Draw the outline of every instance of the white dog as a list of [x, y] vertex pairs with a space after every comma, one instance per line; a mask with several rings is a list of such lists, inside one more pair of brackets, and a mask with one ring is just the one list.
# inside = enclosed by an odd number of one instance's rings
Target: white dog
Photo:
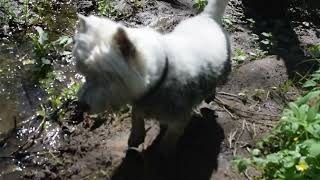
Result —
[[230, 60], [230, 48], [228, 38], [221, 25], [221, 18], [227, 4], [227, 0], [211, 0], [201, 14], [183, 21], [169, 34], [161, 34], [150, 28], [129, 28], [105, 18], [93, 16], [86, 17], [79, 15], [80, 23], [79, 31], [75, 38], [75, 43], [73, 53], [77, 61], [77, 70], [85, 76], [86, 81], [79, 93], [79, 99], [81, 103], [86, 105], [88, 111], [94, 113], [116, 108], [129, 103], [133, 105], [132, 114], [132, 128], [128, 143], [129, 147], [137, 147], [144, 142], [145, 135], [144, 118], [156, 118], [167, 130], [161, 141], [160, 148], [166, 150], [174, 147], [189, 121], [192, 109], [208, 96], [214, 93], [216, 85], [227, 77], [231, 69]]

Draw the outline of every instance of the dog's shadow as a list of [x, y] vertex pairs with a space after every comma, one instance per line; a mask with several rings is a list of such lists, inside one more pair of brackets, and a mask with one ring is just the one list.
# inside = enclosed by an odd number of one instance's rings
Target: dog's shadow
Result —
[[126, 156], [113, 175], [112, 180], [177, 180], [181, 179], [186, 180], [209, 180], [214, 170], [216, 170], [218, 165], [218, 157], [220, 150], [220, 146], [224, 138], [224, 132], [221, 126], [216, 121], [216, 117], [214, 111], [207, 108], [202, 108], [201, 111], [202, 116], [198, 115], [193, 116], [190, 123], [186, 129], [184, 135], [182, 136], [178, 145], [178, 149], [176, 154], [170, 158], [161, 158], [160, 154], [156, 151], [156, 141], [145, 151], [141, 153], [134, 150], [128, 150]]

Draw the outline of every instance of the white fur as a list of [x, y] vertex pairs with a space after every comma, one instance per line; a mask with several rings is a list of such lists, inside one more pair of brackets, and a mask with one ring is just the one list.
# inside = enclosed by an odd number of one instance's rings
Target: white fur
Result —
[[[199, 15], [188, 19], [182, 22], [170, 33], [163, 35], [147, 27], [143, 28], [127, 28], [108, 19], [92, 16], [86, 17], [80, 16], [80, 26], [73, 53], [77, 60], [77, 69], [85, 75], [87, 81], [79, 93], [80, 100], [89, 106], [91, 112], [98, 112], [128, 103], [133, 103], [133, 127], [129, 142], [129, 146], [136, 146], [143, 141], [144, 134], [143, 117], [155, 117], [163, 124], [169, 125], [167, 134], [164, 138], [165, 143], [174, 143], [189, 120], [190, 110], [215, 89], [216, 81], [228, 75], [229, 59], [227, 38], [220, 24], [227, 0], [211, 0], [203, 12]], [[132, 63], [137, 61], [129, 60], [119, 51], [119, 44], [115, 43], [114, 39], [119, 28], [123, 29], [138, 54], [136, 60], [140, 63]], [[158, 82], [164, 71], [166, 58], [169, 62], [168, 75], [157, 93], [143, 102], [135, 103]], [[212, 86], [210, 90], [206, 87], [207, 84]]]

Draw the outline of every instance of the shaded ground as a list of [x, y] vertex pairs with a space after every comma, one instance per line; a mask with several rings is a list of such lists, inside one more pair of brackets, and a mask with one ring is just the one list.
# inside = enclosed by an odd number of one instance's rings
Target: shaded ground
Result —
[[[311, 22], [307, 26], [292, 17], [283, 24], [281, 19], [279, 27], [267, 21], [256, 18], [249, 20], [241, 1], [232, 0], [229, 4], [225, 18], [232, 23], [225, 22], [226, 29], [230, 32], [231, 43], [234, 53], [233, 57], [237, 57], [236, 49], [241, 49], [245, 54], [247, 59], [243, 62], [235, 61], [233, 71], [225, 85], [217, 89], [217, 97], [214, 102], [200, 105], [184, 135], [179, 142], [177, 154], [168, 159], [163, 159], [156, 151], [154, 147], [159, 130], [158, 124], [153, 121], [148, 121], [147, 126], [148, 132], [143, 152], [132, 150], [127, 150], [127, 143], [130, 127], [130, 108], [125, 108], [121, 112], [114, 114], [107, 113], [96, 116], [85, 116], [83, 121], [75, 111], [76, 104], [68, 104], [67, 113], [61, 126], [55, 126], [38, 138], [34, 145], [28, 150], [27, 157], [23, 152], [17, 162], [22, 162], [21, 167], [25, 167], [22, 177], [26, 179], [73, 179], [150, 180], [188, 179], [192, 180], [227, 179], [245, 179], [245, 176], [240, 175], [231, 168], [231, 160], [234, 155], [247, 155], [249, 150], [254, 146], [254, 141], [267, 134], [276, 123], [279, 115], [287, 102], [293, 99], [300, 93], [298, 89], [294, 87], [288, 76], [297, 70], [293, 64], [288, 66], [288, 62], [301, 62], [309, 57], [306, 47], [320, 42], [319, 37], [319, 25]], [[142, 8], [138, 8], [126, 1], [116, 1], [116, 8], [123, 12], [127, 12], [127, 16], [118, 16], [113, 18], [129, 26], [137, 27], [147, 25], [154, 27], [163, 32], [169, 31], [180, 21], [197, 13], [192, 7], [193, 2], [180, 1], [186, 6], [172, 7], [169, 3], [158, 1], [141, 1]], [[11, 168], [13, 159], [8, 158], [8, 163], [2, 165], [0, 179], [19, 179], [21, 175]], [[79, 1], [77, 11], [87, 15], [96, 9], [95, 4], [90, 1]], [[261, 32], [273, 32], [273, 45], [262, 45], [261, 41], [267, 38]], [[49, 137], [54, 135], [59, 136], [58, 142], [53, 145]], [[246, 176], [254, 176], [257, 172], [250, 170]], [[287, 35], [291, 38], [281, 38]]]

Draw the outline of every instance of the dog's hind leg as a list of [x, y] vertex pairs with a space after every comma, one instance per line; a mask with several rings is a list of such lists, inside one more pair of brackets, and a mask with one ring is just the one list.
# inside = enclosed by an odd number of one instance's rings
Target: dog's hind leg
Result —
[[131, 123], [132, 123], [131, 133], [129, 137], [128, 144], [129, 147], [137, 147], [144, 142], [145, 136], [146, 135], [145, 128], [144, 118], [142, 114], [133, 106], [132, 111], [132, 119]]

